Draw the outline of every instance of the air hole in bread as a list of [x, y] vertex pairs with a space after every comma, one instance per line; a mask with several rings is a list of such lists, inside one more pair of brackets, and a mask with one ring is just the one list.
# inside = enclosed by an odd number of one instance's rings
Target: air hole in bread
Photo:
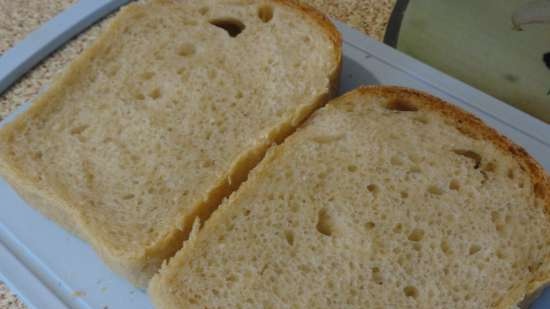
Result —
[[470, 246], [469, 250], [469, 254], [472, 255], [476, 254], [477, 253], [481, 250], [481, 246], [477, 245], [478, 244], [474, 244]]
[[513, 169], [509, 169], [507, 173], [507, 177], [512, 180], [514, 179], [515, 175], [514, 176], [514, 171]]
[[161, 92], [159, 88], [155, 88], [149, 93], [149, 97], [153, 98], [151, 99], [156, 99], [160, 98], [161, 94]]
[[78, 135], [83, 133], [89, 126], [90, 125], [81, 125], [76, 127], [75, 127], [70, 130], [70, 134], [73, 135]]
[[211, 160], [207, 159], [209, 160], [205, 160], [201, 163], [201, 167], [207, 168], [210, 167], [214, 166], [215, 162], [212, 160]]
[[239, 279], [236, 278], [238, 277], [233, 274], [231, 274], [227, 276], [226, 279], [227, 282], [235, 282]]
[[452, 255], [452, 251], [447, 241], [443, 240], [440, 245], [442, 252], [446, 255]]
[[34, 160], [41, 160], [43, 156], [43, 153], [40, 151], [36, 152], [34, 152], [32, 156]]
[[403, 255], [401, 255], [398, 257], [397, 264], [400, 265], [402, 268], [403, 266], [406, 262], [408, 259], [408, 257]]
[[537, 272], [535, 271], [539, 269], [541, 265], [540, 264], [538, 265], [528, 265], [527, 267], [529, 272], [532, 273]]
[[160, 52], [162, 51], [158, 51], [154, 53], [154, 58], [159, 61], [165, 60], [164, 59], [164, 55]]
[[418, 108], [415, 106], [410, 102], [406, 100], [398, 98], [391, 100], [386, 106], [387, 109], [396, 111], [413, 112], [418, 111]]
[[190, 19], [184, 19], [182, 23], [185, 26], [197, 26], [198, 24], [198, 22], [194, 20]]
[[399, 223], [395, 225], [393, 229], [393, 232], [396, 233], [401, 233], [402, 229], [402, 224]]
[[305, 265], [299, 265], [298, 268], [300, 271], [300, 272], [304, 273], [308, 273], [311, 272], [311, 268], [309, 266]]
[[313, 141], [320, 144], [324, 144], [334, 142], [339, 140], [343, 138], [345, 134], [341, 133], [335, 133], [337, 134], [327, 135], [320, 135], [312, 136], [311, 139]]
[[484, 166], [483, 170], [487, 172], [495, 172], [497, 170], [497, 166], [495, 162], [489, 162], [488, 164]]
[[420, 163], [422, 161], [422, 157], [418, 155], [414, 154], [408, 154], [408, 158], [413, 162], [416, 163]]
[[180, 77], [181, 81], [185, 82], [186, 81], [189, 79], [190, 75], [184, 68], [179, 68], [181, 69], [178, 69], [177, 73]]
[[379, 190], [377, 185], [375, 184], [371, 184], [367, 186], [367, 190], [372, 193], [377, 193], [378, 191]]
[[137, 99], [135, 100], [141, 101], [145, 99], [145, 96], [141, 93], [137, 92], [133, 94], [134, 99]]
[[316, 227], [318, 231], [318, 232], [326, 236], [331, 236], [333, 233], [333, 229], [334, 229], [332, 221], [330, 216], [326, 210], [326, 209], [323, 208], [319, 210], [318, 215], [318, 219]]
[[273, 9], [271, 6], [267, 5], [262, 5], [262, 6], [258, 8], [258, 17], [265, 23], [266, 23], [272, 20], [273, 16]]
[[506, 257], [505, 253], [500, 249], [497, 249], [495, 254], [498, 259], [505, 259]]
[[125, 195], [121, 198], [124, 200], [129, 200], [134, 198], [136, 196], [133, 194], [129, 194]]
[[86, 168], [87, 165], [84, 165], [84, 169], [83, 167], [84, 172], [84, 176], [85, 182], [89, 185], [93, 184], [95, 177], [90, 168]]
[[147, 81], [145, 80], [150, 80], [155, 74], [152, 72], [145, 72], [141, 74], [140, 77], [142, 80]]
[[430, 194], [437, 195], [441, 195], [445, 192], [442, 189], [437, 186], [433, 185], [430, 185], [427, 190]]
[[209, 7], [204, 6], [206, 7], [201, 7], [199, 10], [199, 14], [204, 16], [205, 15], [209, 12]]
[[449, 184], [449, 188], [450, 190], [459, 191], [460, 189], [460, 184], [458, 180], [454, 179], [452, 180], [451, 180]]
[[377, 267], [373, 267], [371, 270], [372, 275], [372, 279], [376, 284], [381, 285], [383, 284], [383, 278], [380, 269]]
[[245, 27], [244, 23], [237, 19], [233, 18], [221, 18], [217, 19], [214, 19], [208, 22], [211, 24], [226, 31], [229, 35], [231, 37], [237, 37], [245, 28]]
[[195, 46], [193, 44], [189, 43], [185, 43], [178, 48], [178, 55], [183, 57], [187, 57], [192, 55], [195, 54], [196, 50]]
[[418, 229], [414, 229], [410, 234], [409, 233], [408, 240], [416, 242], [421, 241], [424, 237], [424, 230], [420, 229], [416, 228]]
[[284, 232], [285, 238], [287, 242], [290, 246], [293, 246], [294, 244], [294, 233], [291, 231], [288, 230]]
[[389, 138], [389, 139], [394, 140], [399, 140], [399, 136], [393, 133], [390, 133]]
[[510, 215], [506, 215], [505, 218], [505, 223], [508, 224], [512, 223], [512, 216]]
[[357, 171], [358, 169], [359, 168], [355, 165], [348, 165], [347, 169], [350, 173], [351, 171], [352, 173]]
[[408, 286], [403, 289], [405, 296], [413, 298], [417, 298], [418, 296], [418, 291], [416, 287], [412, 286]]
[[120, 68], [120, 66], [115, 64], [110, 66], [107, 69], [107, 75], [110, 77], [114, 77], [118, 72]]
[[481, 163], [482, 158], [480, 154], [476, 152], [471, 150], [455, 149], [454, 148], [453, 152], [458, 155], [460, 155], [473, 160], [474, 162], [474, 168], [477, 169], [478, 169]]
[[366, 230], [370, 230], [374, 229], [376, 225], [375, 224], [375, 223], [370, 221], [366, 223], [365, 226]]

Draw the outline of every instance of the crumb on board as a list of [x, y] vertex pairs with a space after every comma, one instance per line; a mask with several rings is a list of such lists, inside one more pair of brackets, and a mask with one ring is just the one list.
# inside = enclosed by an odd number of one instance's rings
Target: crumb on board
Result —
[[84, 297], [86, 296], [86, 292], [85, 291], [77, 290], [73, 292], [72, 295], [74, 297]]

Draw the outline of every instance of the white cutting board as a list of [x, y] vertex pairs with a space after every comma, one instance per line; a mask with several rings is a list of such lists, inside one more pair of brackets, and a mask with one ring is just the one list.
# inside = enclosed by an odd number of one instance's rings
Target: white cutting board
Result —
[[[45, 218], [24, 203], [7, 184], [0, 179], [0, 278], [32, 309], [68, 308], [111, 309], [152, 309], [150, 301], [144, 292], [136, 289], [107, 269], [89, 246]], [[550, 126], [431, 68], [342, 24], [338, 22], [338, 27], [344, 36], [344, 57], [341, 93], [364, 84], [389, 84], [406, 86], [427, 91], [475, 114], [522, 146], [542, 163], [546, 169], [550, 171]], [[550, 293], [546, 293], [532, 309], [550, 308]]]

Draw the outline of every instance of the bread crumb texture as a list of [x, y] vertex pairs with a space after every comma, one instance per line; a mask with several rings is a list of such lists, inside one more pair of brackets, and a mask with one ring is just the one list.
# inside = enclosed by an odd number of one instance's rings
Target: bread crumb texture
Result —
[[151, 276], [163, 259], [170, 256], [179, 248], [196, 215], [207, 216], [220, 198], [245, 177], [248, 171], [274, 141], [280, 140], [327, 99], [335, 85], [340, 62], [340, 43], [336, 31], [329, 22], [281, 1], [210, 1], [146, 1], [124, 7], [105, 32], [25, 114], [1, 132], [0, 154], [5, 177], [30, 201], [47, 195], [54, 202], [41, 207], [43, 211], [90, 242], [111, 265], [141, 286], [148, 282], [138, 272]]
[[[542, 171], [531, 159], [514, 155], [504, 145], [509, 142], [474, 118], [433, 98], [413, 91], [396, 88], [373, 87], [358, 90], [335, 100], [319, 111], [296, 133], [279, 146], [274, 147], [237, 192], [230, 197], [210, 219], [194, 241], [177, 254], [151, 282], [150, 293], [158, 308], [474, 308], [510, 308], [529, 292], [528, 283], [541, 279], [540, 269], [550, 253], [550, 226], [544, 194], [535, 193], [535, 183], [541, 184], [548, 195], [548, 184]], [[469, 121], [472, 125], [467, 130], [464, 124]]]

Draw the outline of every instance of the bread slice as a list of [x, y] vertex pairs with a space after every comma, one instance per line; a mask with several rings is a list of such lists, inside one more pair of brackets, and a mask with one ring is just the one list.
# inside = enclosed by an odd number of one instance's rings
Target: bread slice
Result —
[[338, 33], [330, 21], [313, 9], [285, 0], [228, 0], [182, 1], [149, 1], [129, 5], [121, 11], [103, 35], [33, 104], [32, 108], [0, 132], [0, 169], [2, 174], [28, 202], [62, 225], [89, 241], [110, 266], [139, 286], [145, 285], [164, 259], [171, 256], [180, 248], [196, 217], [206, 218], [225, 196], [235, 189], [272, 143], [282, 140], [314, 110], [326, 102], [336, 89], [341, 57], [341, 41]]
[[356, 90], [333, 101], [313, 115], [306, 124], [282, 144], [273, 148], [241, 187], [212, 215], [203, 228], [151, 279], [149, 291], [157, 309], [228, 308], [509, 308], [550, 279], [550, 191], [550, 186], [543, 170], [525, 151], [483, 124], [480, 120], [436, 98], [411, 90], [393, 87], [367, 87]]

